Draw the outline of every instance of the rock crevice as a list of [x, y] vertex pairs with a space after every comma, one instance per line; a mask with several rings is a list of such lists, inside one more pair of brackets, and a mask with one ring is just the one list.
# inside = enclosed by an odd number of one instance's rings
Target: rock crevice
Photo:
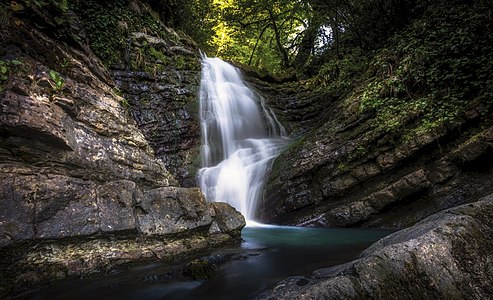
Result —
[[[156, 156], [153, 140], [149, 143], [149, 132], [141, 130], [130, 114], [125, 100], [115, 88], [114, 81], [96, 57], [87, 49], [68, 46], [49, 34], [52, 25], [36, 26], [27, 19], [19, 23], [9, 22], [9, 34], [1, 37], [0, 58], [10, 67], [8, 79], [3, 83], [0, 96], [0, 297], [14, 295], [37, 285], [68, 277], [106, 273], [125, 263], [149, 259], [173, 260], [207, 248], [238, 240], [245, 221], [241, 214], [228, 205], [209, 204], [197, 188], [180, 187], [177, 178], [169, 171], [165, 153]], [[190, 56], [196, 49], [172, 48], [171, 51]], [[163, 81], [172, 81], [178, 74], [170, 75], [164, 72], [159, 75]], [[175, 110], [161, 103], [160, 112], [174, 114]], [[183, 87], [178, 91], [190, 99], [196, 95]], [[190, 87], [195, 85], [196, 67], [192, 72]], [[157, 95], [159, 91], [151, 91], [148, 95]], [[198, 65], [198, 58], [193, 55], [193, 61]], [[144, 86], [150, 82], [142, 80]], [[13, 60], [19, 67], [14, 68]], [[199, 135], [198, 129], [193, 133]]]

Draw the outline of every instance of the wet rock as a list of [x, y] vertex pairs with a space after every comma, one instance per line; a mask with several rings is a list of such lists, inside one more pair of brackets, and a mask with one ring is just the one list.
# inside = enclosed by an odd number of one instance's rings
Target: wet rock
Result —
[[206, 226], [211, 224], [213, 220], [210, 210], [203, 195], [198, 188], [163, 187], [145, 192], [141, 203], [142, 213], [138, 213], [137, 216], [140, 230], [145, 234], [151, 235], [156, 234], [163, 234], [176, 233]]
[[217, 269], [216, 270], [216, 265], [207, 260], [197, 259], [190, 262], [183, 271], [183, 275], [184, 275], [193, 279], [194, 280], [207, 280]]
[[[137, 226], [134, 210], [137, 200], [135, 200], [136, 195], [138, 192], [136, 191], [137, 187], [135, 183], [131, 181], [122, 181], [110, 182], [100, 186], [97, 189], [97, 205], [99, 209], [99, 217], [101, 221], [100, 228], [102, 232], [115, 232], [129, 230], [135, 230]], [[114, 213], [118, 211], [118, 215]]]
[[7, 178], [1, 181], [1, 194], [2, 201], [0, 201], [0, 246], [4, 246], [10, 244], [16, 240], [27, 239], [34, 238], [35, 233], [33, 223], [34, 225], [34, 205], [33, 201], [25, 200], [25, 196], [24, 181], [16, 181], [15, 178]]
[[490, 128], [474, 136], [466, 142], [462, 144], [454, 151], [450, 155], [452, 160], [462, 167], [467, 167], [468, 163], [473, 162], [484, 156], [489, 155], [493, 152], [493, 127]]
[[29, 139], [35, 139], [62, 149], [73, 150], [75, 144], [74, 127], [72, 119], [67, 116], [61, 108], [51, 103], [48, 98], [43, 96], [31, 97], [6, 91], [0, 99], [0, 125], [1, 131], [5, 134], [13, 134], [25, 137]]
[[[493, 190], [493, 186], [486, 182], [493, 180], [492, 139], [492, 127], [485, 127], [470, 119], [463, 119], [461, 126], [470, 128], [467, 135], [463, 135], [457, 126], [439, 128], [433, 133], [421, 133], [411, 138], [401, 138], [397, 133], [379, 132], [372, 127], [369, 116], [354, 115], [345, 109], [336, 109], [342, 104], [336, 101], [331, 103], [312, 95], [311, 101], [332, 106], [324, 110], [332, 113], [332, 119], [320, 119], [318, 126], [306, 128], [311, 131], [296, 141], [279, 155], [274, 162], [266, 185], [260, 218], [263, 222], [307, 226], [363, 226], [391, 228], [404, 228], [431, 214], [465, 201], [473, 201]], [[271, 93], [275, 90], [290, 89], [287, 85], [270, 85]], [[273, 97], [274, 104], [286, 105], [289, 100]], [[292, 94], [301, 97], [308, 91], [291, 89]], [[295, 129], [289, 117], [284, 119], [286, 128]], [[451, 200], [458, 194], [467, 194], [466, 198]], [[447, 189], [450, 194], [446, 201], [444, 194]], [[406, 177], [415, 172], [420, 176]]]
[[147, 47], [152, 47], [155, 55], [147, 55], [141, 58], [143, 62], [138, 66], [133, 65], [125, 70], [117, 69], [112, 71], [117, 85], [129, 103], [128, 110], [145, 136], [156, 155], [179, 182], [181, 186], [188, 187], [196, 186], [195, 177], [200, 161], [200, 141], [199, 106], [197, 97], [200, 80], [200, 60], [198, 51], [196, 47], [188, 44], [183, 40], [179, 40], [177, 33], [169, 33], [177, 37], [166, 40], [141, 33], [132, 33], [133, 44], [129, 55], [133, 57], [142, 52], [142, 43], [146, 42]]
[[64, 176], [55, 176], [47, 179], [35, 178], [30, 186], [26, 184], [24, 188], [31, 192], [32, 200], [35, 204], [35, 224], [37, 238], [60, 238], [72, 236], [88, 235], [96, 233], [99, 229], [100, 225], [100, 218], [98, 212], [96, 193], [96, 188], [94, 183]]
[[231, 206], [225, 203], [219, 202], [213, 202], [208, 204], [213, 210], [213, 214], [218, 227], [222, 233], [239, 234], [241, 230], [245, 225], [245, 218], [235, 209]]
[[[9, 22], [11, 34], [1, 41], [0, 55], [15, 58], [22, 62], [22, 67], [9, 75], [0, 97], [0, 298], [16, 295], [23, 290], [60, 279], [109, 273], [120, 265], [141, 260], [161, 259], [167, 261], [239, 239], [239, 232], [245, 224], [242, 216], [226, 204], [213, 207], [206, 203], [203, 195], [198, 189], [177, 187], [178, 182], [169, 171], [163, 158], [176, 159], [163, 150], [157, 158], [145, 130], [141, 131], [125, 105], [125, 101], [113, 88], [114, 83], [100, 62], [90, 51], [72, 48], [41, 28], [34, 26], [25, 19], [22, 27]], [[175, 135], [182, 135], [188, 130], [184, 120], [192, 118], [189, 111], [182, 108], [167, 108], [166, 104], [154, 102], [153, 107], [160, 107], [160, 117], [167, 115]], [[173, 94], [167, 94], [169, 102], [176, 95], [195, 99], [195, 90], [188, 90], [185, 84], [196, 85], [196, 69], [188, 77], [186, 69], [167, 79], [174, 81]], [[191, 139], [181, 143], [191, 151], [183, 155], [189, 162], [197, 158], [194, 141], [199, 140], [198, 124]], [[48, 73], [53, 70], [57, 71], [64, 82], [59, 89]], [[143, 92], [145, 96], [168, 92], [167, 86], [160, 90], [154, 87]], [[129, 74], [144, 81], [154, 79], [148, 72]], [[198, 62], [197, 57], [188, 55], [190, 61]], [[167, 146], [175, 143], [172, 137], [167, 140]], [[149, 83], [136, 87], [137, 92]], [[209, 231], [213, 224], [217, 226], [216, 230]], [[176, 48], [183, 56], [185, 51]]]
[[[493, 244], [489, 238], [492, 234], [493, 194], [477, 202], [450, 209], [428, 217], [414, 226], [395, 233], [377, 242], [365, 251], [358, 260], [339, 266], [315, 271], [310, 278], [292, 277], [278, 283], [273, 287], [259, 295], [256, 299], [418, 299], [482, 299], [489, 298], [493, 292], [490, 282], [493, 277], [492, 258]], [[298, 284], [302, 279], [303, 285]]]

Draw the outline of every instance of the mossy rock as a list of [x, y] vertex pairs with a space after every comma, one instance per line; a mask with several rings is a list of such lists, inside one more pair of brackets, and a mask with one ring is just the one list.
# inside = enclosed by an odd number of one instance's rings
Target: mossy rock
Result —
[[195, 280], [206, 280], [210, 278], [213, 273], [217, 270], [216, 266], [207, 260], [198, 259], [190, 262], [185, 269], [183, 273], [186, 276], [188, 276]]

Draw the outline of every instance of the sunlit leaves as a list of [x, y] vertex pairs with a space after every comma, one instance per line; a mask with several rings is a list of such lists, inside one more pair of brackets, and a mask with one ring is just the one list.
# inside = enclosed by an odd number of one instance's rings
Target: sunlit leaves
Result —
[[274, 0], [256, 0], [252, 1], [240, 0], [213, 0], [213, 8], [216, 13], [217, 22], [214, 28], [214, 35], [210, 44], [215, 51], [214, 55], [251, 65], [274, 72], [278, 72], [289, 63], [289, 61], [295, 53], [295, 43], [299, 41], [300, 34], [304, 29], [307, 12], [307, 7], [300, 1]]

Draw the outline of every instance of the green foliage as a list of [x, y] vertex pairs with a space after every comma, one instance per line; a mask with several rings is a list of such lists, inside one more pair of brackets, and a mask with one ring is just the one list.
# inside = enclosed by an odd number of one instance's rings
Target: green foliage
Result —
[[112, 90], [115, 95], [119, 97], [120, 97], [120, 104], [124, 109], [127, 114], [128, 110], [130, 107], [131, 106], [128, 100], [124, 96], [122, 90], [117, 87], [114, 87]]
[[8, 78], [9, 69], [7, 63], [4, 61], [0, 61], [0, 81], [6, 81]]
[[66, 70], [70, 65], [71, 63], [69, 59], [68, 58], [64, 58], [62, 62], [60, 64], [60, 68], [61, 66], [62, 70]]
[[337, 166], [337, 170], [340, 172], [345, 172], [343, 171], [347, 170], [347, 166], [344, 162], [340, 162]]
[[391, 131], [404, 126], [411, 120], [418, 119], [418, 125], [411, 130], [415, 132], [429, 132], [440, 126], [456, 122], [465, 110], [469, 109], [474, 103], [483, 102], [490, 110], [493, 99], [493, 62], [491, 54], [493, 50], [493, 30], [485, 30], [484, 24], [491, 24], [492, 9], [488, 6], [477, 2], [474, 6], [457, 1], [453, 6], [449, 2], [447, 12], [442, 9], [443, 2], [428, 6], [423, 17], [413, 22], [409, 28], [393, 39], [388, 47], [381, 50], [372, 63], [367, 74], [368, 83], [360, 95], [360, 112], [364, 114], [374, 114], [377, 128], [387, 131]]
[[2, 33], [1, 31], [5, 29], [8, 25], [10, 21], [12, 14], [12, 12], [6, 4], [0, 4], [0, 38]]
[[20, 67], [22, 64], [21, 60], [15, 59], [13, 60], [0, 60], [0, 91], [1, 93], [4, 89], [4, 84], [7, 82], [11, 75], [19, 71]]
[[[68, 4], [67, 0], [50, 0], [51, 3], [57, 8], [63, 12], [67, 12], [68, 10]], [[39, 3], [39, 0], [38, 1]]]
[[286, 69], [295, 54], [294, 49], [299, 41], [300, 33], [306, 25], [303, 20], [308, 18], [309, 7], [301, 1], [273, 0], [251, 1], [242, 0], [238, 1], [214, 1], [217, 21], [213, 29], [215, 34], [209, 44], [212, 48], [216, 49], [215, 55], [228, 59], [253, 66], [260, 70], [264, 70], [278, 74]]
[[200, 45], [201, 49], [207, 52], [213, 51], [212, 50], [209, 43], [215, 32], [213, 28], [217, 25], [217, 12], [214, 8], [213, 3], [216, 0], [162, 0], [158, 1], [150, 1], [150, 3], [156, 10], [160, 12], [163, 22], [170, 27], [181, 30], [191, 37], [193, 41]]
[[147, 50], [147, 52], [151, 57], [164, 63], [165, 62], [169, 60], [169, 58], [162, 52], [153, 47], [149, 47]]
[[352, 52], [341, 55], [341, 59], [337, 60], [330, 60], [327, 62], [323, 63], [319, 70], [317, 75], [310, 79], [310, 84], [312, 88], [324, 91], [326, 93], [328, 92], [340, 96], [349, 93], [354, 86], [358, 83], [358, 79], [364, 73], [368, 66], [368, 57], [358, 49], [354, 49]]
[[85, 1], [74, 8], [74, 10], [79, 12], [90, 41], [90, 46], [95, 53], [105, 64], [109, 65], [119, 61], [121, 49], [125, 48], [125, 36], [118, 24], [118, 20], [128, 20], [128, 12], [123, 10], [123, 1], [117, 1], [110, 3], [105, 1], [101, 2], [97, 1]]
[[120, 102], [121, 106], [126, 110], [124, 111], [128, 111], [129, 107], [130, 109], [130, 104], [126, 98], [122, 97], [121, 96], [121, 100]]
[[[287, 0], [185, 0], [180, 11], [189, 11], [191, 17], [180, 23], [186, 32], [195, 38], [201, 47], [206, 49], [208, 53], [273, 73], [284, 73], [289, 66], [306, 72], [311, 76], [316, 74], [321, 65], [330, 61], [339, 62], [342, 53], [347, 53], [356, 48], [367, 51], [377, 49], [396, 31], [402, 28], [419, 10], [415, 10], [416, 0], [384, 0], [366, 1], [340, 0], [336, 1], [306, 0], [291, 1]], [[177, 9], [176, 0], [160, 1], [162, 7]]]
[[115, 86], [112, 90], [115, 95], [122, 97], [123, 93], [120, 88], [116, 87]]
[[34, 7], [41, 8], [46, 7], [51, 5], [51, 7], [60, 12], [64, 13], [68, 12], [69, 7], [68, 5], [68, 1], [66, 0], [22, 0], [23, 4], [18, 1], [13, 1], [11, 2], [11, 6], [12, 10], [17, 11], [21, 11], [25, 9], [25, 7]]
[[[23, 1], [26, 6], [31, 7], [33, 6], [38, 7], [43, 7], [48, 5], [48, 2], [47, 2], [43, 0], [26, 0], [24, 1]], [[20, 4], [19, 2], [18, 4]]]
[[64, 81], [63, 77], [57, 72], [53, 70], [50, 70], [49, 73], [50, 79], [52, 80], [51, 84], [55, 92], [60, 92], [63, 90], [65, 82]]
[[165, 38], [163, 29], [161, 25], [158, 17], [149, 7], [134, 1], [129, 2], [124, 0], [106, 1], [89, 0], [85, 1], [70, 2], [71, 9], [77, 12], [83, 23], [90, 41], [90, 47], [101, 60], [107, 65], [117, 64], [123, 62], [125, 57], [125, 50], [129, 48], [129, 32], [146, 32], [154, 36]]

